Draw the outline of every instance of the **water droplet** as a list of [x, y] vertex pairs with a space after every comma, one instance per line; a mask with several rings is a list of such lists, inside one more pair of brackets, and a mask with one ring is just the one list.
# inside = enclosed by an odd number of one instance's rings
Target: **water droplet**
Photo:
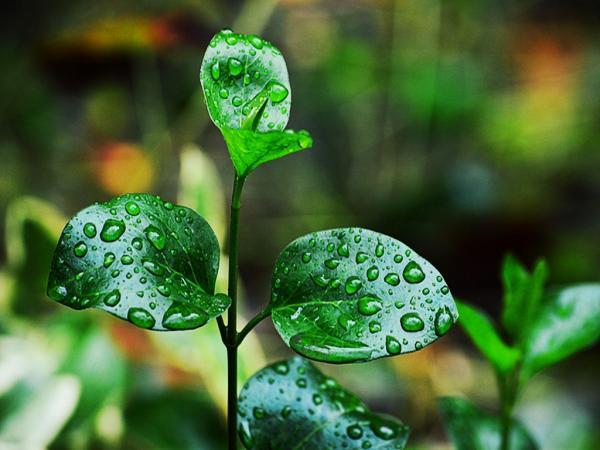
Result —
[[113, 278], [117, 278], [120, 274], [120, 270], [116, 269], [111, 272], [112, 279]]
[[140, 212], [140, 208], [138, 204], [134, 201], [130, 201], [126, 203], [125, 208], [128, 213], [133, 216], [137, 216]]
[[273, 370], [277, 373], [281, 375], [285, 375], [289, 373], [289, 367], [287, 362], [283, 361], [282, 361], [273, 365]]
[[253, 35], [251, 35], [247, 37], [248, 40], [252, 46], [259, 50], [263, 48], [264, 44], [264, 42], [260, 37]]
[[322, 275], [314, 276], [312, 278], [314, 283], [318, 286], [324, 288], [328, 286], [330, 279], [325, 276], [326, 275], [320, 274]]
[[275, 104], [282, 102], [288, 96], [289, 92], [287, 88], [281, 84], [277, 82], [271, 82], [269, 88], [269, 97], [271, 101]]
[[395, 337], [391, 336], [387, 336], [386, 339], [386, 349], [388, 353], [392, 355], [396, 355], [400, 353], [401, 351], [401, 346], [399, 342]]
[[78, 257], [82, 257], [86, 255], [88, 250], [87, 245], [82, 241], [81, 241], [75, 245], [73, 249], [73, 253]]
[[329, 243], [327, 246], [327, 251], [329, 252], [333, 252], [334, 248], [335, 250], [335, 245], [333, 243]]
[[386, 440], [390, 440], [396, 437], [397, 431], [397, 425], [390, 421], [386, 420], [382, 418], [375, 417], [371, 420], [370, 427], [374, 434], [381, 439]]
[[107, 219], [104, 224], [100, 235], [101, 239], [106, 242], [113, 242], [119, 239], [125, 230], [125, 224], [122, 220], [114, 219]]
[[415, 332], [423, 330], [424, 326], [424, 322], [418, 314], [414, 312], [410, 312], [403, 315], [400, 320], [401, 325], [404, 330], [408, 332]]
[[441, 293], [445, 295], [449, 293], [449, 288], [447, 286], [443, 286], [441, 289]]
[[323, 400], [322, 396], [320, 394], [316, 393], [314, 393], [312, 398], [315, 405], [319, 405], [322, 404]]
[[403, 260], [403, 256], [399, 254], [396, 254], [394, 257], [394, 262], [399, 263]]
[[86, 223], [83, 228], [84, 233], [88, 238], [92, 238], [96, 236], [97, 232], [95, 225], [92, 223]]
[[366, 315], [371, 315], [375, 314], [380, 311], [383, 307], [381, 300], [377, 297], [371, 294], [367, 294], [360, 298], [357, 303], [358, 310], [361, 314]]
[[219, 79], [220, 77], [220, 67], [219, 62], [215, 62], [211, 67], [211, 75], [212, 77], [215, 81]]
[[448, 332], [451, 327], [453, 323], [453, 318], [451, 312], [447, 306], [439, 309], [436, 313], [434, 325], [435, 325], [435, 332], [437, 336], [442, 336]]
[[137, 237], [132, 240], [132, 245], [136, 250], [140, 250], [143, 248], [143, 244], [142, 240], [138, 237]]
[[363, 263], [368, 260], [368, 256], [366, 253], [362, 252], [358, 252], [355, 259], [357, 264], [359, 264]]
[[374, 334], [380, 332], [382, 328], [380, 323], [376, 321], [372, 321], [374, 322], [370, 322], [369, 327], [370, 332]]
[[154, 275], [159, 276], [163, 275], [164, 272], [162, 266], [150, 260], [143, 260], [143, 265], [146, 270]]
[[237, 107], [241, 106], [243, 102], [242, 98], [238, 96], [234, 96], [232, 100], [232, 104]]
[[235, 77], [239, 76], [241, 74], [243, 70], [243, 66], [242, 62], [235, 58], [229, 58], [228, 62], [228, 66], [230, 74]]
[[127, 319], [133, 324], [139, 327], [149, 329], [147, 328], [152, 328], [155, 324], [155, 320], [151, 313], [146, 310], [142, 308], [138, 308], [134, 307], [129, 309]]
[[346, 280], [345, 285], [345, 290], [348, 295], [351, 295], [356, 293], [362, 287], [362, 283], [359, 278], [355, 276], [351, 276]]
[[359, 424], [354, 424], [347, 427], [347, 433], [348, 437], [355, 440], [360, 439], [363, 435], [363, 431]]
[[120, 301], [121, 299], [121, 294], [119, 290], [115, 289], [107, 294], [104, 299], [104, 302], [107, 306], [112, 307], [116, 306]]
[[398, 274], [394, 273], [387, 273], [384, 278], [385, 282], [389, 284], [389, 285], [396, 286], [400, 283], [400, 278]]
[[379, 275], [379, 271], [378, 267], [374, 266], [371, 266], [367, 271], [367, 278], [369, 281], [373, 281], [377, 279]]
[[163, 250], [166, 243], [166, 239], [164, 233], [159, 229], [153, 225], [149, 225], [144, 232], [146, 237], [154, 247], [158, 250]]
[[291, 415], [292, 409], [290, 406], [286, 405], [287, 406], [284, 406], [281, 412], [281, 416], [284, 418], [288, 418]]
[[219, 90], [219, 96], [223, 99], [227, 99], [229, 95], [229, 91], [227, 89], [223, 88]]
[[346, 314], [341, 314], [338, 318], [338, 323], [346, 332], [356, 324], [356, 321], [350, 316]]
[[123, 265], [129, 265], [133, 263], [133, 258], [129, 255], [123, 255], [120, 260]]
[[68, 292], [65, 286], [54, 286], [48, 290], [48, 295], [52, 300], [60, 302], [64, 301], [67, 298]]
[[308, 263], [310, 262], [312, 258], [312, 254], [310, 252], [306, 252], [302, 255], [302, 259], [303, 263]]
[[266, 414], [263, 408], [259, 407], [254, 407], [253, 410], [253, 416], [257, 419], [262, 419], [264, 418]]
[[403, 272], [403, 276], [405, 280], [409, 283], [419, 283], [425, 279], [425, 275], [420, 266], [414, 261], [410, 261], [405, 267]]
[[228, 35], [225, 40], [226, 40], [227, 44], [232, 45], [236, 45], [238, 41], [236, 36], [234, 35]]
[[170, 296], [171, 292], [171, 290], [169, 286], [161, 284], [160, 283], [157, 287], [158, 292], [162, 295], [166, 297]]
[[306, 388], [307, 384], [307, 380], [304, 378], [298, 378], [296, 381], [296, 385], [300, 388]]
[[116, 257], [114, 253], [110, 252], [109, 252], [104, 255], [103, 267], [107, 268], [115, 261]]
[[379, 243], [376, 246], [375, 250], [375, 254], [378, 258], [379, 257], [383, 256], [384, 252], [384, 248], [383, 244]]
[[343, 257], [348, 257], [349, 255], [349, 248], [347, 244], [346, 243], [342, 243], [344, 244], [339, 245], [337, 250], [338, 254], [339, 255]]
[[335, 258], [333, 258], [326, 260], [325, 263], [324, 263], [327, 268], [332, 269], [332, 270], [337, 268], [338, 267], [340, 262], [339, 260]]
[[165, 328], [172, 330], [183, 330], [196, 328], [206, 323], [209, 317], [206, 313], [200, 310], [192, 310], [180, 304], [173, 303], [165, 313], [162, 324]]

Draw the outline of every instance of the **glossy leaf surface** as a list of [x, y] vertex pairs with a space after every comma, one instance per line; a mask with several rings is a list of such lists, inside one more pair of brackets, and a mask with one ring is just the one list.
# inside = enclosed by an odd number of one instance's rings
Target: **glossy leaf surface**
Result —
[[506, 372], [512, 369], [519, 360], [521, 352], [517, 349], [511, 347], [504, 343], [498, 334], [490, 318], [481, 311], [465, 303], [456, 301], [456, 303], [461, 320], [459, 322], [460, 325], [476, 346], [489, 361], [501, 372]]
[[524, 352], [525, 368], [530, 372], [534, 372], [555, 363], [592, 344], [600, 338], [600, 284], [583, 284], [566, 288], [552, 294], [544, 300], [544, 304], [539, 313], [536, 317], [526, 341]]
[[[446, 397], [439, 400], [440, 410], [450, 438], [457, 450], [501, 450], [501, 422], [499, 418], [476, 407], [465, 399]], [[538, 446], [529, 433], [521, 423], [513, 419], [510, 446], [510, 450], [537, 450]]]
[[204, 220], [190, 209], [174, 205], [149, 194], [127, 194], [102, 204], [96, 204], [81, 211], [71, 219], [63, 231], [54, 256], [48, 287], [48, 295], [53, 299], [75, 309], [99, 308], [143, 328], [158, 330], [175, 330], [196, 328], [203, 325], [210, 319], [220, 315], [229, 307], [230, 299], [222, 295], [213, 295], [219, 260], [219, 247], [211, 228]]
[[313, 233], [302, 237], [291, 243], [280, 255], [273, 274], [271, 307], [273, 321], [277, 330], [286, 343], [301, 355], [316, 360], [334, 363], [345, 363], [364, 361], [416, 351], [434, 341], [446, 333], [457, 319], [458, 313], [446, 283], [437, 270], [428, 262], [402, 243], [390, 237], [361, 228], [343, 228]]
[[204, 56], [200, 73], [200, 79], [211, 119], [221, 129], [247, 129], [262, 132], [284, 129], [289, 119], [291, 100], [291, 91], [286, 64], [281, 52], [270, 43], [257, 36], [234, 33], [230, 30], [222, 30], [213, 37]]
[[324, 375], [309, 362], [298, 356], [266, 367], [252, 377], [242, 389], [239, 400], [239, 435], [246, 449], [296, 450], [307, 449], [334, 450], [343, 448], [352, 449], [370, 448], [401, 449], [405, 446], [410, 429], [397, 419], [390, 416], [370, 412], [365, 404], [354, 395], [343, 388], [334, 380]]
[[223, 134], [231, 154], [232, 161], [238, 174], [244, 175], [249, 173], [262, 164], [308, 148], [312, 146], [312, 139], [309, 133], [303, 130], [298, 132], [290, 130], [258, 133], [249, 130], [225, 129]]

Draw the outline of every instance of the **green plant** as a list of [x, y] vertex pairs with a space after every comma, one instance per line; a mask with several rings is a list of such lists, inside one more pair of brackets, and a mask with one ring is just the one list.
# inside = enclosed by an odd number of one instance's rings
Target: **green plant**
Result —
[[600, 336], [600, 284], [581, 284], [556, 289], [544, 290], [549, 271], [544, 260], [537, 261], [531, 273], [513, 257], [509, 255], [505, 259], [501, 271], [504, 290], [504, 296], [501, 320], [502, 330], [482, 311], [462, 301], [457, 301], [461, 327], [495, 370], [500, 402], [498, 417], [481, 411], [462, 398], [445, 398], [440, 401], [440, 406], [452, 439], [459, 450], [483, 449], [522, 450], [539, 448], [535, 441], [513, 415], [514, 408], [519, 396], [533, 375], [595, 342]]
[[[258, 36], [242, 35], [224, 29], [213, 38], [203, 60], [200, 76], [210, 117], [223, 134], [235, 170], [228, 237], [228, 294], [214, 293], [220, 254], [218, 242], [209, 224], [191, 209], [170, 203], [150, 194], [125, 194], [107, 202], [87, 207], [70, 220], [64, 229], [54, 255], [47, 293], [52, 299], [76, 309], [98, 308], [148, 330], [171, 331], [195, 329], [216, 318], [228, 358], [228, 447], [235, 450], [238, 431], [245, 448], [267, 449], [310, 448], [404, 448], [409, 429], [395, 418], [369, 412], [365, 405], [303, 359], [293, 358], [266, 368], [250, 378], [237, 401], [237, 370], [238, 348], [246, 336], [259, 322], [270, 315], [284, 342], [299, 354], [314, 360], [332, 363], [359, 362], [416, 351], [445, 335], [459, 316], [445, 280], [433, 266], [401, 242], [373, 231], [356, 228], [342, 228], [313, 233], [295, 240], [284, 249], [275, 265], [270, 303], [241, 329], [237, 329], [238, 235], [242, 191], [247, 176], [264, 163], [312, 146], [308, 132], [284, 130], [290, 114], [291, 92], [285, 62], [279, 50]], [[275, 428], [287, 430], [274, 440], [268, 434]], [[221, 316], [227, 311], [227, 324]]]

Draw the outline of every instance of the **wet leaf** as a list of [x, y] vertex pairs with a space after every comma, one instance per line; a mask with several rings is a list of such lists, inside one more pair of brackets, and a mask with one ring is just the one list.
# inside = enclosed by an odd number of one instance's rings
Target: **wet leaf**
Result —
[[504, 343], [498, 334], [490, 318], [481, 311], [465, 303], [455, 301], [460, 315], [460, 325], [476, 346], [482, 353], [494, 366], [499, 371], [505, 373], [514, 368], [520, 357], [521, 353], [518, 349], [513, 348]]
[[344, 389], [334, 380], [324, 375], [309, 362], [298, 356], [266, 367], [252, 377], [242, 389], [239, 400], [239, 433], [241, 441], [247, 449], [295, 450], [306, 449], [336, 450], [342, 448], [371, 448], [404, 449], [410, 429], [394, 417], [370, 412], [365, 404], [353, 394]]
[[600, 284], [583, 284], [565, 288], [551, 294], [545, 299], [542, 307], [537, 315], [524, 344], [524, 352], [525, 370], [532, 373], [551, 365], [596, 342], [600, 336]]
[[52, 299], [75, 309], [99, 308], [143, 328], [158, 330], [176, 330], [196, 328], [203, 325], [210, 319], [221, 315], [229, 306], [231, 300], [221, 294], [213, 295], [219, 260], [219, 247], [211, 227], [192, 210], [163, 201], [158, 197], [147, 194], [127, 194], [102, 204], [96, 204], [79, 212], [64, 229], [54, 255], [48, 287], [48, 294]]
[[[466, 400], [459, 398], [446, 397], [439, 400], [440, 410], [450, 438], [457, 450], [501, 450], [501, 422], [499, 418], [476, 407]], [[513, 418], [510, 446], [510, 450], [538, 450], [538, 445], [521, 423]]]
[[303, 356], [316, 360], [334, 363], [346, 363], [369, 360], [415, 351], [431, 343], [446, 333], [457, 319], [458, 314], [448, 287], [437, 270], [428, 262], [402, 243], [390, 237], [361, 228], [341, 228], [309, 234], [294, 241], [280, 255], [273, 273], [271, 307], [273, 321], [278, 332], [288, 345]]

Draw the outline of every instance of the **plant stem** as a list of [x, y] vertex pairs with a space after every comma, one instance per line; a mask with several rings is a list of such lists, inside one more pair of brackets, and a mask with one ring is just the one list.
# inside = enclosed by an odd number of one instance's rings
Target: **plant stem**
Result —
[[512, 427], [512, 415], [518, 392], [519, 386], [520, 372], [518, 369], [504, 375], [498, 374], [497, 378], [498, 382], [501, 406], [501, 450], [510, 450], [511, 433]]
[[237, 347], [241, 344], [248, 333], [260, 322], [271, 314], [270, 308], [266, 308], [260, 312], [246, 324], [246, 325], [238, 335], [237, 340]]
[[238, 253], [239, 219], [241, 203], [241, 195], [245, 178], [236, 175], [234, 180], [231, 204], [230, 215], [229, 238], [228, 236], [229, 250], [228, 295], [232, 301], [231, 305], [228, 311], [228, 317], [226, 333], [226, 340], [228, 368], [228, 409], [227, 416], [228, 438], [228, 450], [236, 450], [237, 446], [237, 296], [238, 274]]

